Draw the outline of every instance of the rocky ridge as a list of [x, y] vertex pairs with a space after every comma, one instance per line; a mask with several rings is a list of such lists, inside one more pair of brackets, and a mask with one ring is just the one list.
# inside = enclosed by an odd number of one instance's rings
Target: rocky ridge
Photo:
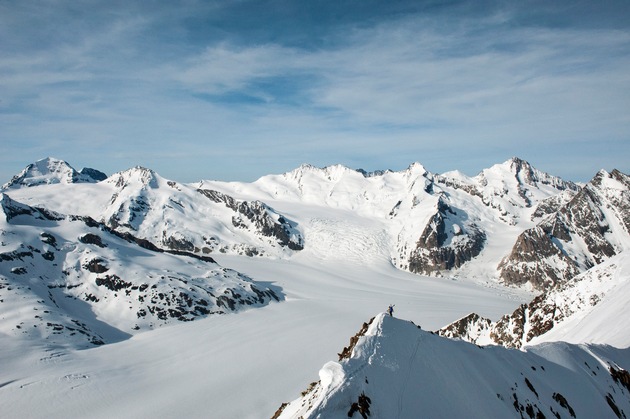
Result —
[[541, 221], [537, 226], [526, 230], [519, 236], [510, 254], [499, 263], [500, 277], [506, 284], [517, 285], [528, 283], [538, 289], [547, 289], [553, 284], [566, 282], [575, 276], [619, 253], [630, 248], [630, 177], [616, 170], [609, 173], [602, 170], [564, 205]]
[[[42, 186], [41, 190], [21, 189], [17, 185], [6, 192], [20, 199], [27, 201], [33, 206], [51, 208], [59, 212], [88, 216], [117, 231], [130, 233], [135, 237], [147, 240], [163, 249], [183, 251], [206, 255], [218, 252], [250, 255], [286, 256], [303, 248], [303, 237], [296, 223], [259, 201], [252, 202], [240, 201], [224, 194], [219, 200], [214, 193], [165, 179], [150, 169], [138, 166], [115, 174], [95, 185], [69, 185], [58, 190], [49, 192]], [[63, 199], [58, 195], [68, 195], [71, 199]]]
[[188, 252], [171, 250], [166, 252], [148, 241], [117, 231], [88, 217], [59, 214], [22, 204], [2, 193], [0, 201], [2, 212], [0, 222], [0, 331], [26, 339], [35, 339], [50, 345], [81, 347], [115, 342], [138, 332], [180, 321], [190, 321], [200, 317], [238, 311], [248, 307], [258, 307], [283, 298], [279, 289], [263, 284], [257, 284], [245, 275], [220, 266], [210, 258]]
[[[616, 292], [621, 292], [621, 288], [630, 284], [630, 254], [625, 252], [577, 276], [570, 282], [558, 284], [549, 290], [536, 296], [531, 302], [519, 306], [513, 313], [505, 315], [495, 322], [472, 313], [436, 331], [441, 336], [460, 339], [477, 344], [496, 344], [511, 348], [520, 348], [535, 340], [538, 341], [554, 328], [568, 327], [569, 321], [585, 318], [603, 302], [607, 302]], [[613, 316], [620, 314], [609, 308], [607, 316], [599, 322], [603, 325], [620, 321]]]

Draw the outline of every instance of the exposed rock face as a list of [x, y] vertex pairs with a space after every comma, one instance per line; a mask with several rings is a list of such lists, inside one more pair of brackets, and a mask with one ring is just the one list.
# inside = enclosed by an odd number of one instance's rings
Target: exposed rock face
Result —
[[507, 284], [518, 285], [529, 283], [537, 289], [546, 289], [552, 284], [566, 282], [576, 275], [600, 263], [627, 248], [630, 241], [630, 177], [614, 169], [612, 173], [601, 171], [567, 203], [556, 212], [541, 221], [537, 227], [524, 231], [519, 237], [510, 254], [499, 265], [501, 279]]
[[91, 168], [83, 168], [80, 172], [80, 174], [88, 177], [92, 179], [97, 182], [103, 181], [103, 180], [107, 179], [108, 176], [104, 173], [98, 170]]
[[608, 295], [615, 290], [619, 281], [624, 281], [624, 276], [616, 271], [622, 272], [623, 266], [627, 264], [627, 258], [612, 260], [575, 277], [573, 281], [556, 285], [551, 289], [537, 296], [530, 303], [520, 305], [513, 313], [505, 315], [495, 323], [473, 313], [437, 331], [440, 335], [451, 338], [457, 338], [479, 344], [496, 344], [511, 348], [519, 348], [539, 336], [543, 335], [575, 314], [590, 311]]
[[259, 201], [248, 202], [244, 201], [238, 201], [232, 197], [217, 191], [202, 189], [197, 191], [215, 202], [224, 204], [238, 214], [232, 217], [232, 222], [235, 227], [246, 228], [248, 227], [242, 218], [243, 216], [252, 223], [255, 229], [264, 236], [277, 238], [278, 243], [293, 250], [302, 250], [304, 245], [302, 237], [295, 229], [296, 225], [282, 216], [276, 213], [266, 205]]
[[4, 216], [5, 220], [8, 222], [14, 218], [23, 215], [31, 217], [40, 220], [47, 220], [51, 221], [64, 219], [62, 218], [64, 217], [52, 211], [47, 210], [43, 208], [36, 208], [28, 206], [11, 199], [8, 195], [1, 193], [0, 196], [0, 208], [2, 212], [0, 216]]
[[547, 216], [555, 213], [568, 203], [575, 195], [577, 191], [568, 189], [556, 195], [540, 201], [532, 215], [531, 220], [541, 219]]
[[472, 313], [446, 326], [437, 332], [442, 336], [450, 338], [458, 338], [476, 344], [481, 336], [488, 335], [492, 325], [492, 320], [482, 317], [475, 313]]
[[416, 248], [409, 257], [409, 270], [415, 273], [430, 274], [459, 267], [479, 254], [483, 248], [486, 237], [484, 232], [473, 223], [464, 221], [457, 214], [441, 197], [437, 205], [436, 212], [426, 225], [416, 244]]
[[566, 282], [580, 272], [575, 263], [553, 243], [552, 238], [540, 226], [526, 231], [519, 236], [508, 258], [504, 259], [498, 267], [501, 271], [501, 278], [510, 285], [522, 285], [528, 282], [538, 289], [546, 289], [556, 283]]

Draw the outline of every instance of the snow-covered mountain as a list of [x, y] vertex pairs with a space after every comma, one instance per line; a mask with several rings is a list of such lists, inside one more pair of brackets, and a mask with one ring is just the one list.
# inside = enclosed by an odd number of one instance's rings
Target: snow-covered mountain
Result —
[[404, 418], [427, 417], [532, 418], [555, 417], [561, 418], [626, 417], [630, 412], [630, 350], [615, 350], [609, 347], [551, 343], [530, 347], [523, 351], [497, 347], [483, 347], [460, 341], [453, 341], [422, 330], [410, 322], [380, 314], [361, 328], [339, 355], [339, 360], [326, 363], [319, 372], [319, 380], [310, 384], [298, 399], [281, 406], [273, 418]]
[[[97, 184], [67, 183], [25, 189], [19, 181], [4, 189], [17, 201], [63, 213], [89, 216], [118, 231], [128, 232], [165, 249], [183, 250], [199, 254], [227, 253], [279, 257], [287, 257], [309, 245], [326, 251], [328, 240], [346, 244], [344, 252], [353, 252], [352, 247], [376, 249], [371, 257], [386, 257], [397, 268], [423, 275], [464, 277], [503, 282], [510, 285], [524, 285], [541, 290], [556, 282], [566, 281], [581, 272], [630, 246], [628, 176], [618, 171], [600, 173], [583, 188], [540, 171], [521, 159], [513, 158], [470, 177], [458, 172], [432, 174], [417, 162], [400, 172], [382, 171], [371, 173], [338, 165], [322, 168], [305, 165], [281, 175], [269, 175], [249, 184], [206, 181], [187, 185], [164, 179], [149, 168], [136, 167], [113, 175]], [[327, 208], [338, 213], [350, 212], [375, 227], [362, 235], [354, 227], [309, 217], [310, 208]], [[66, 168], [64, 173], [77, 173], [68, 164], [52, 159], [45, 159], [27, 167], [20, 176], [28, 184], [37, 184], [30, 168], [46, 164]], [[320, 235], [322, 227], [334, 225], [338, 233]]]
[[205, 255], [218, 252], [278, 257], [303, 249], [303, 239], [296, 223], [259, 201], [247, 202], [211, 190], [196, 188], [165, 179], [149, 168], [135, 167], [113, 175], [97, 184], [60, 184], [41, 186], [37, 188], [17, 188], [19, 184], [5, 191], [18, 201], [66, 214], [88, 216], [117, 231], [130, 233], [163, 249], [180, 250]]
[[112, 229], [88, 217], [62, 214], [21, 204], [3, 193], [0, 198], [0, 333], [54, 346], [80, 347], [115, 342], [136, 333], [177, 321], [190, 321], [200, 317], [237, 311], [246, 307], [267, 305], [270, 301], [278, 301], [284, 297], [279, 288], [255, 283], [245, 275], [222, 267], [209, 257], [182, 251], [163, 251], [145, 240]]
[[511, 314], [507, 314], [495, 322], [472, 313], [439, 330], [440, 335], [453, 338], [457, 338], [481, 345], [496, 344], [518, 349], [524, 345], [539, 342], [560, 340], [575, 342], [607, 343], [620, 347], [630, 347], [630, 337], [624, 320], [627, 316], [627, 302], [630, 298], [630, 252], [626, 251], [575, 277], [571, 282], [560, 284], [537, 296], [530, 303], [521, 305]]
[[630, 177], [616, 170], [609, 173], [602, 170], [589, 182], [568, 202], [552, 213], [535, 227], [524, 231], [518, 238], [511, 252], [499, 265], [501, 278], [507, 283], [520, 285], [527, 282], [540, 289], [544, 289], [554, 283], [567, 281], [577, 274], [586, 270], [625, 250], [630, 249]]
[[72, 183], [94, 183], [105, 179], [106, 175], [98, 170], [89, 168], [85, 168], [78, 172], [64, 161], [49, 157], [28, 165], [26, 168], [16, 175], [8, 182], [2, 186], [2, 189], [29, 187], [48, 184], [63, 183], [67, 184]]
[[382, 222], [389, 258], [397, 268], [420, 274], [435, 275], [449, 275], [484, 278], [498, 277], [497, 267], [506, 254], [506, 247], [512, 247], [521, 232], [531, 228], [574, 196], [579, 189], [577, 185], [539, 171], [523, 160], [514, 158], [483, 171], [476, 177], [469, 177], [459, 172], [450, 172], [439, 175], [430, 173], [420, 163], [415, 163], [405, 170], [399, 172], [385, 171], [370, 173], [337, 165], [320, 169], [306, 164], [285, 174], [264, 176], [252, 184], [227, 183], [206, 181], [199, 185], [234, 195], [270, 202], [280, 208], [298, 205], [304, 208], [310, 205], [352, 212], [361, 217]]
[[186, 185], [165, 179], [149, 168], [135, 167], [106, 178], [94, 171], [84, 182], [67, 163], [47, 159], [36, 163], [0, 191], [0, 410], [7, 417], [89, 417], [208, 416], [248, 418], [270, 417], [283, 399], [289, 401], [346, 339], [355, 325], [394, 302], [397, 314], [435, 331], [470, 312], [475, 313], [440, 330], [452, 340], [422, 330], [411, 323], [381, 315], [354, 337], [338, 362], [326, 364], [320, 378], [297, 400], [277, 413], [283, 417], [419, 417], [572, 417], [624, 417], [629, 411], [630, 331], [626, 323], [629, 286], [628, 177], [617, 171], [600, 173], [583, 188], [537, 170], [516, 157], [471, 177], [458, 172], [432, 174], [417, 162], [402, 171], [367, 172], [339, 166], [321, 168], [305, 165], [284, 174], [265, 176], [252, 183], [201, 182]]

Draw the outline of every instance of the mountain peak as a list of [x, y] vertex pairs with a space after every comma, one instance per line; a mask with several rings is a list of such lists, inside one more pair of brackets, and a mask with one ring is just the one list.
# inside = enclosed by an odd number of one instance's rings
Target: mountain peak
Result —
[[2, 189], [39, 186], [39, 185], [63, 183], [63, 184], [78, 183], [93, 183], [97, 181], [89, 175], [79, 173], [65, 161], [51, 157], [47, 157], [30, 164], [18, 174], [13, 177], [10, 181], [3, 185]]
[[123, 188], [131, 184], [138, 184], [143, 187], [158, 188], [158, 179], [162, 179], [156, 172], [151, 169], [138, 165], [124, 171], [116, 173], [105, 181], [109, 183], [112, 183], [117, 187]]
[[[625, 394], [627, 387], [617, 376], [628, 374], [624, 369], [613, 368], [616, 364], [607, 348], [583, 347], [562, 342], [547, 344], [543, 347], [530, 347], [522, 352], [499, 347], [488, 348], [440, 337], [423, 330], [411, 322], [380, 314], [349, 339], [351, 344], [341, 352], [339, 362], [329, 361], [319, 371], [320, 380], [311, 384], [301, 397], [289, 403], [283, 404], [274, 417], [281, 418], [320, 417], [370, 417], [372, 411], [375, 417], [418, 417], [419, 411], [422, 415], [446, 417], [522, 417], [525, 411], [529, 417], [547, 417], [551, 416], [562, 417], [599, 417], [611, 409], [621, 412], [629, 407], [627, 399], [616, 394]], [[595, 373], [588, 365], [603, 366]], [[616, 395], [615, 409], [609, 391]]]
[[417, 162], [413, 162], [415, 163], [410, 164], [406, 170], [404, 171], [413, 174], [419, 174], [417, 175], [423, 176], [427, 174], [428, 172], [424, 166], [421, 163]]

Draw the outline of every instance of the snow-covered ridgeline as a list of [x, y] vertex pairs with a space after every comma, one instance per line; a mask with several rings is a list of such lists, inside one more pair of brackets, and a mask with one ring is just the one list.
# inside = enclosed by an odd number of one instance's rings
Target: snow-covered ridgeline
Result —
[[[520, 159], [514, 158], [502, 164], [496, 165], [475, 177], [469, 177], [459, 172], [450, 172], [440, 175], [429, 173], [419, 162], [400, 172], [384, 171], [372, 174], [338, 165], [322, 168], [305, 165], [285, 174], [265, 176], [251, 184], [204, 181], [200, 185], [236, 196], [263, 200], [286, 212], [298, 214], [310, 205], [350, 211], [364, 218], [379, 220], [390, 238], [390, 258], [397, 267], [417, 273], [436, 275], [449, 273], [463, 276], [485, 278], [496, 275], [495, 268], [522, 231], [533, 226], [552, 210], [572, 197], [579, 186], [539, 171]], [[478, 259], [480, 263], [466, 263]], [[300, 220], [304, 226], [308, 220]]]
[[[186, 251], [205, 255], [217, 252], [254, 255], [267, 255], [273, 257], [284, 257], [303, 247], [303, 239], [297, 224], [261, 202], [246, 202], [205, 189], [201, 189], [164, 179], [152, 170], [141, 167], [135, 167], [113, 175], [96, 184], [62, 182], [58, 180], [36, 188], [20, 188], [16, 186], [4, 191], [13, 198], [32, 206], [44, 207], [61, 213], [88, 216], [118, 231], [128, 232], [137, 237], [147, 240], [161, 248]], [[40, 165], [52, 159], [45, 159], [34, 164]]]
[[521, 305], [512, 314], [507, 314], [495, 322], [473, 313], [439, 330], [438, 333], [446, 337], [457, 338], [478, 344], [495, 344], [518, 348], [528, 344], [560, 340], [578, 343], [582, 342], [605, 343], [621, 347], [630, 347], [630, 341], [627, 326], [623, 320], [627, 317], [627, 302], [630, 297], [630, 252], [626, 251], [619, 254], [577, 276], [570, 282], [559, 285], [535, 297], [530, 303]]
[[379, 314], [351, 340], [351, 345], [342, 352], [338, 361], [329, 361], [319, 372], [319, 381], [312, 383], [297, 400], [283, 405], [276, 413], [275, 418], [299, 418], [396, 417], [401, 418], [424, 417], [516, 417], [623, 417], [630, 412], [630, 351], [601, 347], [571, 345], [564, 343], [548, 343], [522, 351], [496, 347], [483, 347], [444, 338], [422, 330], [410, 322]]
[[[125, 231], [165, 248], [204, 254], [228, 253], [255, 256], [288, 257], [305, 247], [315, 250], [335, 246], [322, 242], [321, 225], [335, 225], [335, 218], [319, 220], [309, 216], [326, 210], [344, 212], [364, 221], [342, 226], [327, 238], [342, 243], [357, 241], [354, 227], [372, 225], [368, 230], [378, 238], [377, 251], [364, 259], [386, 257], [398, 268], [418, 274], [475, 278], [482, 281], [499, 280], [507, 284], [544, 290], [555, 283], [564, 282], [610, 256], [629, 247], [630, 194], [628, 177], [617, 171], [600, 173], [583, 188], [540, 171], [517, 157], [470, 177], [455, 171], [437, 175], [429, 172], [417, 162], [400, 172], [386, 171], [368, 173], [338, 165], [322, 168], [305, 165], [284, 174], [264, 176], [252, 184], [205, 181], [187, 185], [164, 179], [150, 169], [136, 167], [113, 175], [98, 184], [60, 182], [59, 174], [74, 170], [57, 160], [46, 159], [30, 166], [54, 165], [68, 170], [49, 170], [49, 178], [64, 184], [49, 184], [34, 188], [20, 188], [18, 183], [5, 191], [19, 201], [64, 213], [87, 215], [120, 231]], [[27, 167], [21, 177], [26, 184], [40, 175]], [[358, 252], [346, 245], [337, 256], [351, 258]], [[367, 247], [368, 243], [359, 242], [356, 249]]]

